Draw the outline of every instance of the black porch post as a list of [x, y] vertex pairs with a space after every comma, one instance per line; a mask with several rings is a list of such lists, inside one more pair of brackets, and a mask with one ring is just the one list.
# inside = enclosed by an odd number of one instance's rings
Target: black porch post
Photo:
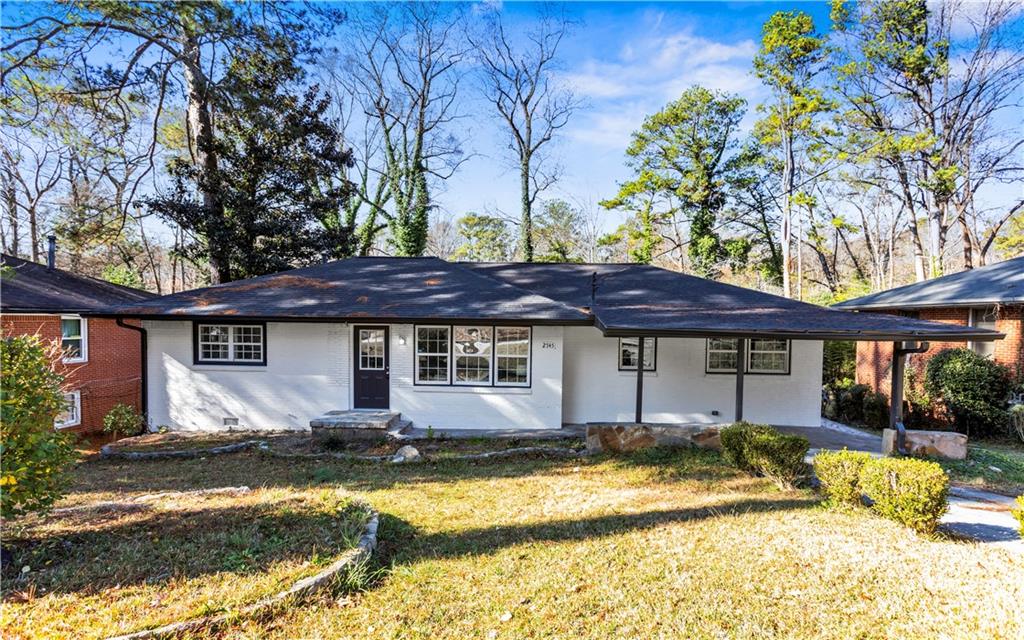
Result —
[[891, 378], [890, 399], [889, 428], [896, 429], [898, 423], [902, 423], [902, 409], [904, 378], [904, 360], [903, 343], [899, 342], [894, 342], [892, 346]]
[[643, 382], [643, 375], [645, 352], [644, 344], [645, 340], [643, 336], [638, 336], [638, 354], [637, 369], [636, 390], [635, 423], [642, 423]]
[[739, 338], [737, 341], [737, 362], [736, 385], [735, 412], [735, 422], [743, 421], [744, 372], [746, 359], [747, 338]]

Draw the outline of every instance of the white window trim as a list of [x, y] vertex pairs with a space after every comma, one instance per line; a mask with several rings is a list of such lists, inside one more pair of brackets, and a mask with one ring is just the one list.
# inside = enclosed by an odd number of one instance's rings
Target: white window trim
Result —
[[[493, 354], [492, 373], [494, 386], [508, 388], [526, 388], [531, 386], [532, 380], [532, 328], [528, 326], [513, 327], [495, 326], [493, 330], [493, 337], [494, 341], [492, 350]], [[525, 356], [502, 354], [498, 354], [498, 333], [501, 328], [526, 329], [527, 352]], [[503, 358], [526, 359], [526, 382], [502, 382], [498, 380], [498, 357]]]
[[[747, 348], [745, 352], [744, 373], [755, 375], [790, 375], [792, 359], [791, 353], [792, 345], [792, 340], [784, 340], [785, 348], [784, 352], [774, 351], [756, 350], [752, 349], [753, 339], [747, 339]], [[785, 353], [786, 368], [782, 370], [754, 369], [751, 365], [751, 356], [755, 351], [761, 353]], [[712, 349], [709, 337], [705, 343], [705, 369], [707, 374], [735, 374], [737, 370], [733, 368], [726, 369], [722, 368], [712, 368], [710, 365], [712, 353], [734, 353], [739, 350], [737, 342], [737, 349]]]
[[81, 343], [80, 356], [76, 358], [62, 358], [63, 363], [73, 364], [84, 363], [88, 362], [88, 323], [87, 318], [77, 315], [60, 315], [61, 325], [61, 337], [62, 343], [64, 338], [63, 333], [63, 320], [78, 320], [80, 323], [80, 335]]
[[[493, 325], [453, 325], [449, 335], [451, 358], [450, 362], [451, 374], [451, 382], [453, 386], [493, 386], [494, 378], [494, 363], [495, 331]], [[460, 354], [456, 351], [454, 335], [457, 328], [468, 329], [474, 328], [490, 330], [490, 353], [485, 355], [479, 354]], [[482, 381], [478, 380], [458, 380], [457, 375], [458, 367], [457, 362], [460, 357], [481, 358], [487, 360], [487, 379]]]
[[[214, 365], [221, 364], [239, 364], [255, 366], [262, 366], [266, 364], [267, 358], [267, 334], [265, 326], [261, 324], [229, 324], [207, 323], [197, 323], [195, 336], [196, 342], [196, 363], [201, 365], [210, 364]], [[235, 357], [235, 337], [234, 328], [256, 328], [260, 330], [261, 342], [261, 359], [240, 359]], [[226, 344], [228, 348], [228, 358], [203, 358], [202, 353], [202, 347], [204, 343], [202, 339], [202, 331], [203, 327], [219, 327], [228, 329], [227, 333], [228, 339], [227, 343], [215, 343], [219, 344]]]
[[[414, 330], [413, 350], [414, 362], [414, 382], [417, 385], [430, 386], [447, 386], [451, 384], [452, 376], [452, 336], [453, 328], [448, 325], [415, 325]], [[418, 348], [420, 329], [444, 329], [448, 332], [447, 345], [447, 350], [445, 353], [437, 352], [427, 352], [421, 353]], [[420, 380], [420, 356], [444, 356], [447, 358], [446, 377], [445, 381], [431, 380]]]
[[[968, 327], [978, 327], [980, 322], [984, 322], [984, 316], [990, 313], [996, 317], [991, 323], [993, 330], [998, 330], [998, 309], [994, 307], [984, 308], [973, 307], [969, 309]], [[994, 358], [994, 346], [992, 353], [984, 354], [980, 353], [981, 348], [991, 343], [986, 343], [982, 341], [969, 341], [967, 345], [969, 349], [986, 357]], [[980, 320], [977, 315], [983, 315]]]
[[[657, 337], [652, 337], [648, 336], [644, 338], [645, 346], [649, 340], [652, 346], [651, 350], [644, 348], [644, 356], [651, 355], [651, 367], [644, 366], [644, 372], [655, 372], [657, 369]], [[622, 343], [624, 339], [632, 339], [619, 337], [618, 340], [618, 350], [617, 354], [618, 360], [618, 369], [621, 371], [637, 371], [637, 365], [624, 365], [622, 361], [622, 353], [623, 355]]]
[[[757, 374], [788, 375], [790, 372], [791, 357], [790, 352], [792, 344], [790, 340], [783, 340], [785, 347], [784, 351], [768, 350], [760, 349], [756, 351], [753, 347], [753, 339], [749, 339], [746, 351], [746, 373]], [[751, 366], [752, 356], [755, 352], [760, 353], [783, 353], [785, 357], [785, 366], [783, 370], [765, 369], [755, 369]]]
[[[492, 324], [415, 325], [413, 345], [414, 372], [413, 382], [416, 387], [455, 387], [469, 389], [475, 388], [480, 389], [496, 388], [509, 389], [529, 389], [532, 385], [532, 327], [528, 325], [493, 325]], [[455, 381], [455, 366], [454, 335], [456, 327], [487, 327], [492, 329], [492, 345], [490, 359], [490, 378], [487, 382], [473, 381]], [[527, 365], [527, 382], [497, 382], [497, 331], [498, 327], [507, 328], [527, 329], [528, 352], [525, 357]], [[447, 381], [420, 381], [419, 356], [448, 355]], [[448, 329], [448, 354], [438, 352], [422, 353], [418, 352], [419, 329]], [[506, 357], [520, 357], [518, 356], [502, 356]]]
[[64, 429], [73, 427], [81, 424], [82, 411], [81, 410], [81, 395], [80, 391], [73, 391], [62, 394], [65, 396], [71, 396], [73, 399], [72, 403], [75, 409], [76, 420], [72, 422], [63, 423], [55, 420], [54, 425], [56, 429]]
[[[736, 373], [736, 368], [711, 368], [711, 357], [712, 353], [736, 353], [738, 350], [738, 342], [737, 344], [737, 348], [731, 349], [712, 349], [711, 344], [711, 338], [707, 338], [705, 341], [705, 367], [707, 373]], [[732, 338], [721, 338], [724, 339], [734, 339]]]
[[[360, 371], [382, 371], [386, 370], [387, 354], [387, 344], [383, 341], [386, 340], [387, 330], [382, 328], [361, 328], [357, 330], [357, 340], [359, 347], [359, 359], [358, 366]], [[382, 344], [383, 352], [381, 355], [381, 367], [363, 367], [363, 357], [362, 348], [363, 344], [362, 337], [363, 332], [382, 332]], [[371, 358], [376, 358], [376, 355], [370, 355]]]

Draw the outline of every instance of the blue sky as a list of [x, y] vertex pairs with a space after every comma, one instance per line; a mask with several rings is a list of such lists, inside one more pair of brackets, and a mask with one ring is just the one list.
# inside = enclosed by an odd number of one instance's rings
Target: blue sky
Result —
[[[718, 2], [583, 2], [568, 4], [568, 10], [582, 22], [563, 46], [560, 74], [587, 100], [587, 107], [575, 115], [553, 148], [553, 157], [563, 166], [563, 179], [545, 196], [594, 201], [613, 195], [619, 182], [630, 176], [623, 156], [631, 132], [640, 126], [645, 116], [655, 112], [693, 84], [738, 93], [749, 101], [746, 126], [754, 120], [754, 106], [766, 96], [751, 72], [763, 22], [775, 11], [799, 9], [813, 16], [820, 30], [828, 30], [829, 3], [770, 2], [752, 3]], [[470, 148], [479, 154], [451, 178], [438, 198], [443, 209], [454, 216], [469, 211], [518, 214], [518, 178], [503, 159], [508, 158], [495, 123], [485, 121], [469, 126]], [[501, 11], [513, 23], [531, 18], [536, 8], [531, 2], [503, 3]], [[620, 219], [609, 212], [606, 226], [614, 227]]]

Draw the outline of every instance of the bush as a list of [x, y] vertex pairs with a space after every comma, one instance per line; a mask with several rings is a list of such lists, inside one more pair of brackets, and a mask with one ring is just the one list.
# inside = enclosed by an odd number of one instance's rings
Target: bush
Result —
[[1011, 510], [1012, 514], [1019, 523], [1019, 531], [1022, 538], [1024, 538], [1024, 495], [1022, 495], [1017, 497], [1016, 501], [1017, 507]]
[[873, 459], [871, 455], [865, 452], [844, 450], [840, 451], [824, 451], [816, 455], [814, 459], [814, 467], [827, 503], [832, 506], [853, 505], [861, 505], [861, 492], [859, 480], [862, 469], [867, 463]]
[[103, 422], [103, 432], [113, 434], [116, 439], [118, 434], [123, 434], [127, 437], [139, 435], [144, 432], [146, 426], [144, 417], [135, 410], [132, 406], [121, 403], [117, 403], [105, 416]]
[[991, 435], [1004, 429], [1009, 419], [1006, 409], [1006, 404], [1011, 388], [1011, 376], [1008, 368], [964, 348], [943, 350], [928, 361], [925, 379], [925, 389], [931, 396], [940, 400], [953, 416], [955, 430], [970, 436], [980, 436]]
[[64, 379], [54, 370], [61, 356], [58, 344], [45, 346], [37, 336], [16, 336], [0, 340], [0, 480], [0, 515], [5, 519], [48, 508], [61, 497], [65, 484], [64, 470], [77, 457], [69, 434], [55, 431], [54, 420], [66, 407], [61, 387]]
[[885, 458], [871, 460], [864, 465], [859, 478], [860, 487], [873, 502], [872, 509], [881, 515], [894, 520], [923, 533], [931, 533], [935, 531], [939, 520], [947, 508], [946, 500], [949, 487], [949, 479], [941, 467], [934, 462], [908, 458]]
[[809, 448], [809, 440], [801, 436], [782, 434], [772, 430], [769, 432], [749, 431], [744, 454], [747, 461], [759, 474], [772, 480], [783, 489], [792, 489], [798, 480], [806, 471], [806, 464], [804, 460]]
[[720, 437], [723, 454], [727, 462], [745, 471], [754, 472], [755, 470], [746, 457], [746, 444], [750, 436], [755, 433], [779, 433], [767, 425], [755, 424], [743, 421], [723, 428], [720, 432]]
[[876, 429], [883, 429], [889, 426], [889, 400], [884, 394], [868, 390], [864, 395], [862, 402], [862, 419], [865, 426]]
[[720, 434], [724, 458], [733, 465], [745, 471], [765, 476], [773, 480], [782, 488], [791, 488], [804, 471], [805, 467], [804, 458], [810, 445], [806, 438], [782, 434], [768, 425], [741, 422], [722, 429]]

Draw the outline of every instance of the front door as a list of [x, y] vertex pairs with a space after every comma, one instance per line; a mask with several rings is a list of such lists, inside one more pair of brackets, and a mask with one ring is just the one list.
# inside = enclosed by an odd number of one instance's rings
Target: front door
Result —
[[354, 330], [355, 338], [354, 371], [354, 408], [364, 408], [385, 409], [389, 408], [389, 361], [388, 338], [389, 334], [387, 326], [355, 326]]

